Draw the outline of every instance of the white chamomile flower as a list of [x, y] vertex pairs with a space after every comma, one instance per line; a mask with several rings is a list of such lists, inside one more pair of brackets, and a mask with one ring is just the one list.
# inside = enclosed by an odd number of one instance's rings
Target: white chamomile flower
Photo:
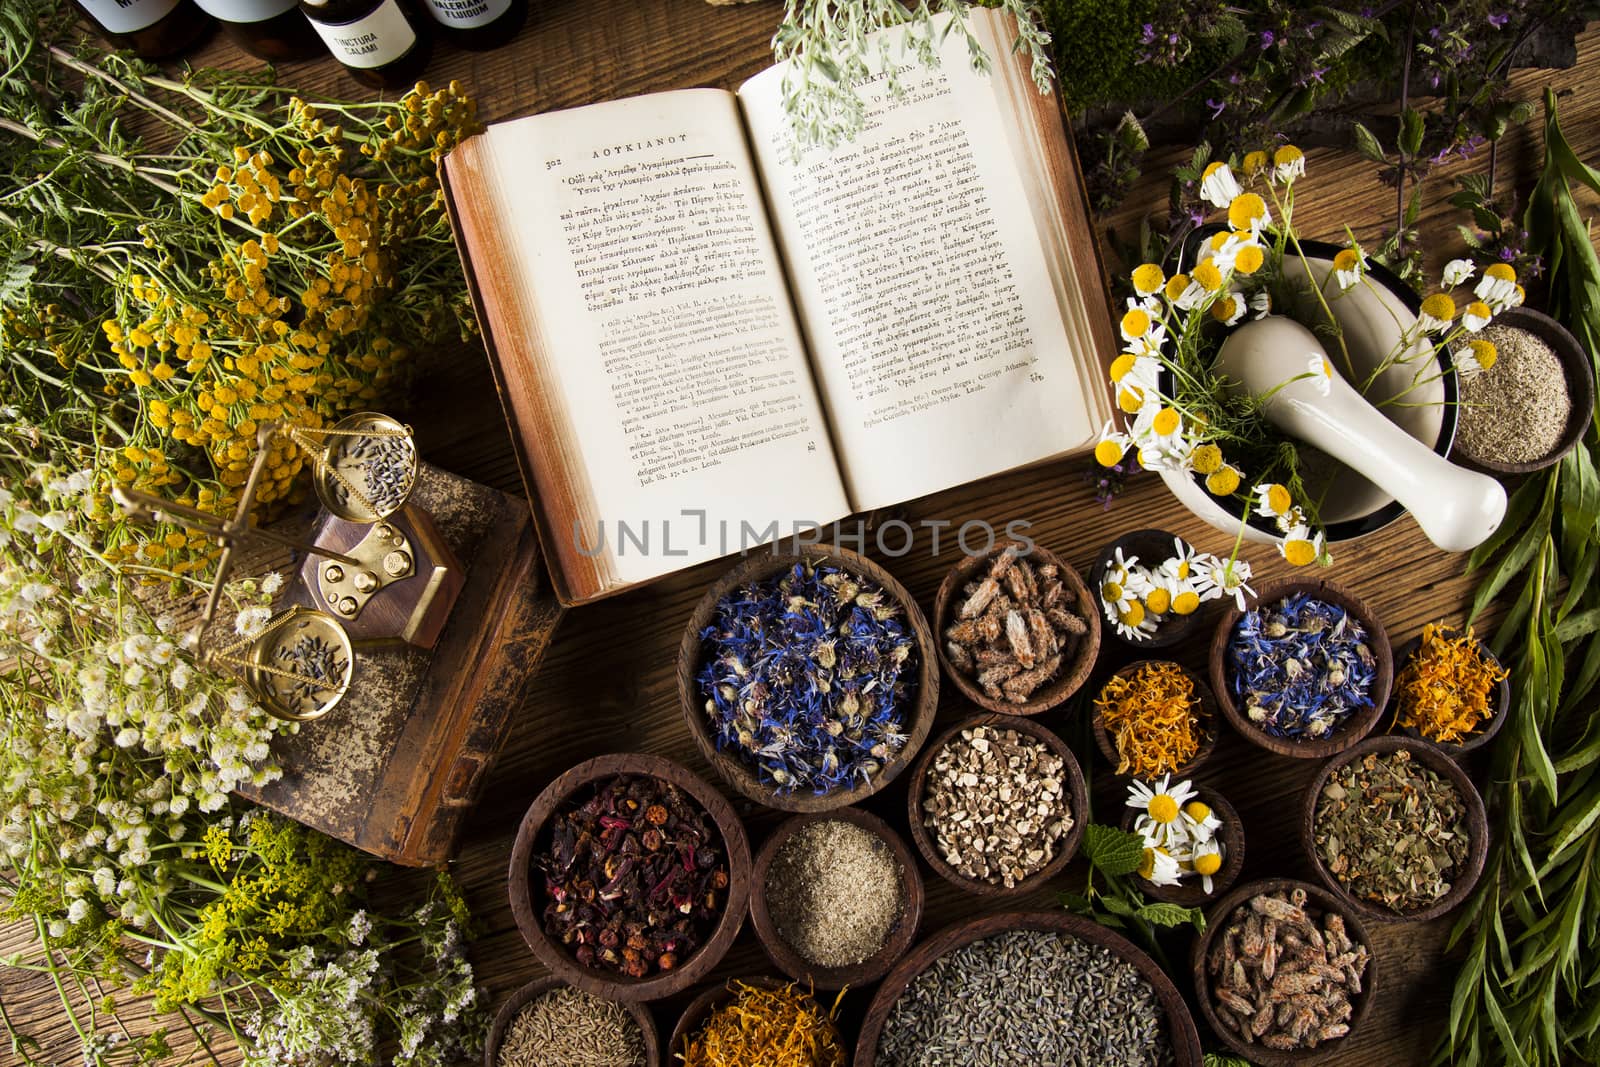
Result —
[[1278, 546], [1279, 552], [1292, 566], [1306, 566], [1317, 561], [1323, 554], [1325, 539], [1322, 531], [1311, 531], [1309, 527], [1302, 525], [1293, 528], [1286, 532], [1284, 539]]
[[1458, 258], [1447, 263], [1442, 272], [1442, 282], [1447, 287], [1453, 288], [1465, 283], [1472, 278], [1475, 273], [1475, 266], [1470, 259]]
[[1204, 893], [1211, 894], [1214, 889], [1214, 878], [1221, 870], [1224, 858], [1221, 843], [1214, 838], [1196, 842], [1191, 863], [1194, 872], [1200, 876]]
[[1253, 506], [1256, 512], [1262, 516], [1275, 518], [1286, 514], [1293, 506], [1292, 496], [1287, 487], [1279, 483], [1262, 483], [1255, 486], [1251, 493], [1254, 497]]
[[1210, 807], [1202, 801], [1195, 799], [1186, 803], [1183, 808], [1183, 823], [1190, 838], [1197, 842], [1210, 840], [1221, 826], [1221, 820]]
[[1227, 162], [1218, 161], [1210, 164], [1203, 170], [1200, 186], [1200, 195], [1216, 208], [1226, 208], [1243, 191]]
[[1139, 876], [1154, 886], [1174, 886], [1180, 884], [1180, 869], [1178, 863], [1163, 847], [1145, 848], [1138, 872]]
[[1271, 313], [1272, 307], [1270, 293], [1265, 289], [1261, 289], [1251, 295], [1249, 299], [1249, 304], [1255, 319], [1261, 319]]
[[1174, 785], [1171, 780], [1173, 776], [1169, 773], [1148, 784], [1137, 779], [1129, 782], [1126, 803], [1127, 807], [1144, 812], [1148, 818], [1158, 825], [1167, 826], [1179, 821], [1183, 805], [1198, 795], [1189, 781], [1181, 781]]
[[1485, 303], [1480, 301], [1475, 301], [1468, 304], [1462, 313], [1461, 322], [1463, 327], [1469, 332], [1477, 333], [1489, 324], [1495, 312]]
[[1453, 353], [1457, 369], [1462, 379], [1469, 381], [1492, 367], [1497, 360], [1497, 350], [1493, 343], [1481, 338], [1474, 338], [1462, 349]]
[[1242, 291], [1232, 290], [1220, 296], [1211, 309], [1212, 317], [1226, 326], [1233, 326], [1242, 319], [1247, 309], [1247, 301]]
[[1255, 591], [1247, 584], [1252, 574], [1250, 564], [1242, 559], [1223, 560], [1211, 555], [1204, 576], [1214, 596], [1221, 597], [1232, 596], [1239, 610], [1246, 610], [1246, 595], [1253, 596]]
[[1310, 383], [1322, 397], [1330, 396], [1333, 377], [1333, 370], [1331, 364], [1324, 355], [1319, 354], [1310, 358], [1307, 365]]
[[1359, 284], [1365, 273], [1367, 261], [1360, 247], [1343, 248], [1335, 254], [1333, 262], [1334, 276], [1339, 289], [1343, 292], [1352, 289]]
[[1495, 263], [1487, 267], [1474, 290], [1474, 295], [1481, 301], [1498, 310], [1520, 303], [1520, 295], [1516, 281], [1516, 274], [1513, 268], [1503, 263]]
[[1133, 440], [1128, 434], [1117, 431], [1109, 419], [1102, 429], [1094, 450], [1095, 459], [1100, 465], [1109, 468], [1119, 464]]
[[284, 581], [283, 573], [272, 571], [262, 578], [260, 582], [261, 592], [269, 596], [274, 595], [282, 588]]
[[1305, 173], [1305, 163], [1303, 151], [1294, 145], [1283, 145], [1275, 151], [1273, 159], [1274, 164], [1273, 177], [1276, 181], [1291, 184]]

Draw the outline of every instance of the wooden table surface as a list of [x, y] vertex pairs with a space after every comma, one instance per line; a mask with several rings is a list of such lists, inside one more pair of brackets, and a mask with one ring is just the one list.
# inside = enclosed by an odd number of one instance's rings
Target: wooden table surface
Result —
[[[677, 643], [694, 602], [729, 563], [710, 563], [627, 595], [571, 612], [564, 620], [469, 824], [455, 871], [485, 929], [472, 954], [492, 1004], [542, 972], [514, 927], [506, 893], [506, 866], [518, 820], [539, 790], [576, 761], [611, 751], [661, 753], [709, 776], [684, 727], [673, 674]], [[436, 84], [456, 77], [474, 92], [488, 121], [652, 91], [701, 85], [731, 87], [769, 64], [768, 41], [783, 8], [773, 0], [735, 7], [711, 7], [699, 0], [534, 0], [535, 14], [513, 44], [476, 55], [439, 45], [427, 75]], [[1031, 522], [1030, 536], [1086, 570], [1098, 548], [1127, 530], [1156, 525], [1181, 534], [1204, 550], [1227, 554], [1233, 539], [1196, 521], [1150, 475], [1136, 477], [1108, 511], [1096, 503], [1083, 463], [1057, 463], [947, 491], [874, 516], [933, 521]], [[1367, 1024], [1322, 1062], [1343, 1067], [1389, 1067], [1423, 1063], [1444, 1022], [1453, 971], [1444, 951], [1450, 918], [1429, 923], [1374, 925], [1376, 966], [1384, 992]], [[1427, 620], [1461, 620], [1474, 582], [1462, 574], [1465, 559], [1433, 549], [1408, 517], [1376, 535], [1335, 549], [1336, 565], [1322, 576], [1346, 586], [1374, 604], [1396, 645], [1416, 634]], [[397, 412], [416, 425], [423, 454], [433, 463], [506, 490], [522, 491], [509, 438], [500, 420], [486, 361], [475, 351], [434, 360], [424, 383], [428, 401]], [[1297, 840], [1302, 793], [1319, 764], [1273, 756], [1229, 733], [1197, 778], [1228, 796], [1243, 818], [1248, 846], [1243, 878], [1312, 875]], [[1393, 211], [1394, 193], [1377, 181], [1373, 167], [1346, 153], [1311, 152], [1299, 202], [1302, 234], [1338, 240], [1345, 222], [1371, 247]], [[1517, 90], [1533, 99], [1546, 83], [1572, 91], [1564, 105], [1565, 129], [1586, 161], [1600, 154], [1600, 29], [1582, 37], [1578, 70], [1519, 74]], [[53, 1055], [77, 1060], [48, 982], [7, 971], [0, 975], [0, 994], [13, 1022], [42, 1038]], [[1081, 880], [1083, 863], [1075, 860], [1068, 874], [1030, 899], [998, 906], [961, 893], [924, 869], [928, 892], [925, 933], [981, 911], [1058, 908], [1057, 893]], [[950, 543], [935, 557], [923, 530], [911, 553], [895, 558], [873, 551], [930, 612], [935, 588], [958, 554]], [[1094, 783], [1098, 821], [1116, 823], [1121, 801], [1082, 724], [1059, 710], [1042, 718], [1070, 739]], [[372, 96], [327, 60], [285, 66], [280, 78], [302, 91], [354, 98]], [[1150, 160], [1143, 183], [1109, 224], [1127, 234], [1143, 213], [1164, 210], [1167, 169], [1181, 152]], [[1456, 214], [1442, 202], [1452, 184], [1440, 177], [1431, 184], [1421, 225], [1436, 269], [1455, 244]], [[1541, 149], [1536, 122], [1514, 136], [1501, 152], [1501, 180], [1531, 186]], [[748, 924], [716, 977], [771, 972]], [[905, 831], [904, 777], [863, 806]], [[748, 804], [726, 787], [758, 845], [780, 815]], [[219, 38], [193, 57], [197, 63], [244, 67], [252, 62]], [[1289, 574], [1273, 552], [1252, 547], [1246, 554], [1263, 582]], [[849, 1036], [873, 989], [850, 991], [844, 1009]], [[938, 713], [941, 725], [969, 712], [948, 684]], [[663, 1037], [688, 999], [687, 993], [655, 1007]], [[1201, 668], [1211, 627], [1174, 657]], [[1187, 939], [1179, 934], [1170, 945], [1185, 994]], [[1129, 657], [1107, 643], [1096, 679]], [[0, 939], [0, 953], [25, 942], [27, 933], [15, 927]]]

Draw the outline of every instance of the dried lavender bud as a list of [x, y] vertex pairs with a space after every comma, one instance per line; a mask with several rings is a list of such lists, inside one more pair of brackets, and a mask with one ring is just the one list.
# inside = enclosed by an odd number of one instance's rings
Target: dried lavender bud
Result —
[[901, 606], [882, 589], [831, 564], [804, 561], [778, 576], [741, 587], [723, 599], [701, 637], [708, 657], [697, 678], [719, 751], [731, 751], [755, 769], [759, 779], [782, 793], [806, 788], [818, 795], [866, 784], [906, 744], [905, 712], [910, 703], [916, 675], [915, 643]]

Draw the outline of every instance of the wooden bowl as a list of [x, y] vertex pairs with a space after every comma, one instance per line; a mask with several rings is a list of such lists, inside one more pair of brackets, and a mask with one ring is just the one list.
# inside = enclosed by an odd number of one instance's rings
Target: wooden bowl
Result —
[[1536, 460], [1512, 463], [1478, 459], [1458, 449], [1451, 450], [1450, 459], [1470, 468], [1495, 475], [1521, 475], [1549, 467], [1560, 461], [1581, 439], [1591, 420], [1595, 403], [1595, 371], [1589, 355], [1571, 332], [1549, 316], [1528, 307], [1515, 307], [1503, 310], [1494, 316], [1493, 323], [1529, 332], [1546, 343], [1556, 355], [1564, 372], [1571, 408], [1565, 429], [1551, 454]]
[[[1248, 883], [1234, 889], [1208, 911], [1206, 929], [1195, 941], [1191, 951], [1191, 968], [1196, 997], [1206, 1022], [1218, 1039], [1251, 1063], [1266, 1067], [1298, 1067], [1333, 1055], [1355, 1036], [1375, 1001], [1377, 986], [1376, 952], [1372, 941], [1358, 915], [1346, 906], [1343, 899], [1332, 896], [1316, 885], [1292, 879], [1272, 878]], [[1214, 940], [1226, 919], [1237, 909], [1259, 894], [1289, 890], [1304, 889], [1310, 906], [1343, 915], [1347, 934], [1354, 943], [1366, 945], [1370, 959], [1362, 978], [1362, 991], [1353, 998], [1348, 1034], [1344, 1038], [1324, 1042], [1315, 1049], [1273, 1050], [1257, 1043], [1245, 1042], [1221, 1023], [1215, 1012], [1210, 993], [1206, 959]]]
[[[1210, 687], [1197, 675], [1180, 664], [1172, 663], [1192, 682], [1199, 707], [1197, 714], [1203, 734], [1200, 745], [1194, 757], [1186, 763], [1169, 771], [1176, 779], [1190, 774], [1210, 757], [1216, 746], [1220, 726], [1217, 713], [1217, 701]], [[1121, 762], [1119, 750], [1104, 722], [1102, 712], [1096, 708], [1092, 720], [1093, 733], [1099, 749], [1115, 774]], [[1140, 660], [1121, 668], [1111, 677], [1130, 677], [1140, 669], [1152, 663], [1169, 661]]]
[[[498, 1067], [498, 1057], [505, 1035], [511, 1024], [523, 1007], [542, 995], [567, 984], [558, 978], [546, 977], [528, 983], [511, 994], [497, 1011], [485, 1045], [484, 1061], [485, 1067]], [[646, 1007], [636, 1002], [620, 1002], [638, 1025], [643, 1036], [645, 1060], [645, 1067], [661, 1067], [660, 1041], [652, 1015]]]
[[[1130, 876], [1143, 894], [1155, 900], [1187, 907], [1199, 906], [1221, 897], [1237, 880], [1242, 870], [1245, 852], [1245, 837], [1242, 823], [1235, 809], [1221, 794], [1201, 784], [1197, 789], [1197, 799], [1209, 806], [1222, 822], [1216, 835], [1224, 850], [1222, 869], [1213, 878], [1213, 892], [1207, 893], [1198, 877], [1175, 886], [1158, 886], [1139, 877], [1136, 873]], [[1139, 812], [1125, 806], [1120, 826], [1126, 832], [1132, 832]]]
[[[912, 839], [920, 855], [936, 873], [958, 888], [982, 897], [1000, 898], [1019, 897], [1031, 893], [1064, 869], [1077, 851], [1089, 816], [1089, 798], [1081, 770], [1070, 748], [1057, 734], [1036, 722], [1025, 718], [992, 714], [978, 714], [961, 720], [938, 736], [919, 759], [910, 779], [907, 806]], [[1012, 888], [968, 878], [962, 875], [944, 859], [929, 828], [925, 824], [921, 805], [929, 771], [942, 748], [962, 731], [978, 726], [1011, 729], [1039, 740], [1063, 760], [1063, 772], [1072, 825], [1057, 846], [1057, 853], [1046, 866], [1021, 880]]]
[[1122, 549], [1125, 558], [1137, 557], [1142, 564], [1149, 565], [1148, 561], [1162, 562], [1171, 556], [1175, 540], [1181, 542], [1186, 549], [1193, 549], [1187, 542], [1168, 531], [1152, 528], [1147, 528], [1124, 534], [1103, 548], [1090, 572], [1088, 585], [1101, 613], [1104, 632], [1122, 645], [1139, 651], [1164, 649], [1176, 646], [1198, 631], [1207, 606], [1203, 603], [1195, 612], [1185, 616], [1170, 612], [1154, 633], [1143, 640], [1133, 640], [1123, 636], [1117, 628], [1104, 620], [1104, 609], [1099, 593], [1102, 582], [1117, 549]]
[[[690, 733], [698, 750], [726, 783], [743, 796], [768, 807], [791, 812], [826, 812], [865, 800], [893, 781], [909, 766], [931, 730], [938, 702], [939, 680], [938, 661], [932, 633], [913, 597], [889, 572], [863, 556], [842, 548], [819, 545], [801, 547], [798, 552], [777, 555], [761, 552], [745, 558], [708, 589], [693, 611], [680, 643], [677, 672], [680, 700]], [[916, 647], [915, 677], [902, 712], [907, 742], [867, 783], [821, 795], [799, 791], [784, 794], [760, 780], [751, 766], [734, 754], [719, 752], [696, 677], [704, 662], [701, 634], [713, 619], [719, 602], [738, 587], [781, 574], [802, 560], [832, 564], [885, 590], [904, 610]]]
[[[1309, 786], [1304, 796], [1301, 826], [1302, 847], [1320, 879], [1332, 894], [1361, 915], [1379, 922], [1420, 922], [1435, 919], [1451, 911], [1465, 900], [1483, 874], [1488, 850], [1488, 828], [1485, 808], [1480, 793], [1467, 775], [1456, 762], [1432, 744], [1408, 737], [1382, 736], [1369, 739], [1351, 748], [1326, 764]], [[1398, 913], [1378, 904], [1358, 898], [1337, 879], [1324, 863], [1315, 844], [1315, 817], [1318, 800], [1325, 785], [1336, 770], [1371, 753], [1387, 754], [1403, 749], [1409, 751], [1415, 760], [1449, 780], [1462, 798], [1471, 839], [1468, 854], [1448, 893], [1429, 907], [1412, 912]]]
[[[1098, 600], [1071, 564], [1055, 554], [1035, 544], [1030, 548], [1017, 541], [1004, 541], [983, 555], [964, 557], [947, 575], [937, 591], [933, 615], [938, 659], [945, 673], [969, 701], [991, 712], [1016, 716], [1037, 715], [1062, 703], [1086, 682], [1093, 668], [1101, 643], [1101, 616]], [[943, 636], [963, 587], [986, 572], [994, 557], [1014, 545], [1024, 548], [1030, 562], [1037, 564], [1055, 564], [1073, 600], [1069, 607], [1083, 619], [1088, 632], [1075, 640], [1070, 661], [1065, 655], [1056, 677], [1039, 688], [1027, 702], [1019, 704], [992, 698], [971, 678], [956, 670], [946, 654]]]
[[1315, 580], [1279, 582], [1246, 600], [1248, 609], [1274, 604], [1290, 595], [1301, 592], [1343, 608], [1358, 619], [1367, 630], [1369, 646], [1375, 658], [1375, 677], [1369, 695], [1373, 706], [1356, 711], [1330, 736], [1316, 740], [1297, 740], [1275, 737], [1258, 728], [1234, 702], [1229, 686], [1226, 652], [1235, 627], [1245, 613], [1231, 604], [1215, 628], [1210, 653], [1210, 681], [1216, 700], [1226, 719], [1243, 738], [1275, 754], [1302, 759], [1321, 759], [1342, 752], [1365, 737], [1381, 718], [1392, 688], [1394, 666], [1388, 634], [1372, 609], [1360, 598], [1333, 583]]
[[[914, 854], [901, 836], [879, 817], [853, 807], [845, 807], [832, 812], [795, 815], [784, 821], [773, 831], [756, 856], [750, 894], [751, 920], [766, 955], [783, 973], [814, 988], [827, 989], [862, 986], [881, 978], [910, 948], [919, 926], [924, 903], [924, 887]], [[893, 855], [901, 870], [901, 915], [878, 952], [857, 964], [833, 967], [821, 967], [799, 954], [780, 934], [770, 912], [766, 884], [771, 867], [784, 844], [798, 832], [815, 823], [837, 820], [851, 823], [876, 835]]]
[[[738, 979], [712, 986], [695, 997], [682, 1014], [672, 1032], [668, 1045], [667, 1059], [670, 1064], [681, 1063], [686, 1056], [688, 1040], [699, 1031], [713, 1010], [736, 997], [735, 981], [770, 990], [785, 989], [792, 983], [765, 976]], [[840, 1067], [849, 1062], [848, 1048], [836, 1022], [815, 999], [807, 996], [818, 1007], [820, 1014], [832, 1031], [842, 1055]]]
[[[1494, 710], [1493, 717], [1464, 742], [1443, 742], [1424, 737], [1415, 727], [1398, 727], [1397, 722], [1400, 698], [1397, 685], [1389, 703], [1388, 716], [1391, 732], [1398, 731], [1398, 735], [1417, 739], [1433, 746], [1455, 759], [1484, 746], [1498, 733], [1508, 717], [1511, 703], [1509, 675], [1491, 689], [1490, 700]], [[1421, 647], [1420, 634], [1398, 648], [1394, 655], [1397, 682], [1403, 674], [1406, 666]], [[1480, 653], [1494, 666], [1501, 667], [1501, 662], [1482, 640], [1474, 640]], [[1450, 635], [1459, 635], [1459, 631], [1451, 630]]]
[[[682, 991], [711, 971], [727, 952], [741, 928], [747, 906], [751, 872], [751, 857], [745, 831], [731, 805], [714, 787], [675, 762], [649, 754], [627, 753], [606, 755], [582, 762], [553, 781], [532, 803], [518, 829], [509, 865], [509, 892], [512, 911], [523, 938], [540, 962], [569, 984], [596, 995], [626, 1002], [656, 1000]], [[530, 877], [536, 844], [542, 848], [550, 819], [584, 787], [623, 774], [648, 775], [679, 787], [697, 802], [721, 834], [729, 868], [729, 886], [722, 914], [705, 942], [675, 968], [640, 980], [578, 964], [565, 948], [545, 933], [541, 914], [544, 895], [542, 884]]]
[[[1125, 938], [1094, 922], [1061, 911], [1041, 913], [1005, 913], [981, 916], [952, 925], [917, 946], [890, 972], [869, 1004], [856, 1047], [854, 1067], [875, 1067], [878, 1042], [896, 1001], [919, 975], [943, 955], [980, 939], [1011, 931], [1042, 931], [1063, 933], [1106, 948], [1135, 967], [1150, 984], [1166, 1013], [1168, 1034], [1175, 1056], [1174, 1067], [1200, 1067], [1202, 1060], [1201, 1042], [1192, 1017], [1176, 986], [1150, 957]], [[1017, 1005], [1018, 1010], [1025, 1010], [1027, 1005]]]

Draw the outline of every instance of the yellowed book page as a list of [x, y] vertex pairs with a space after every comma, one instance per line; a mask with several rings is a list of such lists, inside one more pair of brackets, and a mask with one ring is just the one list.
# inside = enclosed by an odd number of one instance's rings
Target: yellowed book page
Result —
[[1059, 262], [1060, 246], [1041, 237], [1035, 165], [1015, 154], [1026, 147], [1018, 132], [1019, 114], [1003, 80], [973, 73], [960, 35], [944, 40], [939, 69], [923, 70], [897, 43], [906, 31], [891, 31], [890, 60], [899, 57], [905, 94], [897, 99], [881, 76], [859, 86], [867, 105], [867, 126], [858, 138], [831, 153], [810, 149], [796, 162], [781, 99], [783, 64], [746, 82], [739, 92], [832, 427], [853, 506], [859, 509], [883, 506], [1083, 447], [1096, 434], [1095, 403], [1080, 364], [1099, 358], [1074, 319], [1082, 316], [1082, 300]]
[[689, 89], [546, 114], [492, 126], [488, 134], [501, 216], [513, 233], [514, 273], [549, 342], [541, 364], [549, 371], [588, 484], [593, 517], [555, 535], [574, 537], [605, 560], [611, 585], [642, 581], [739, 549], [741, 530], [836, 518], [849, 511], [733, 94]]

